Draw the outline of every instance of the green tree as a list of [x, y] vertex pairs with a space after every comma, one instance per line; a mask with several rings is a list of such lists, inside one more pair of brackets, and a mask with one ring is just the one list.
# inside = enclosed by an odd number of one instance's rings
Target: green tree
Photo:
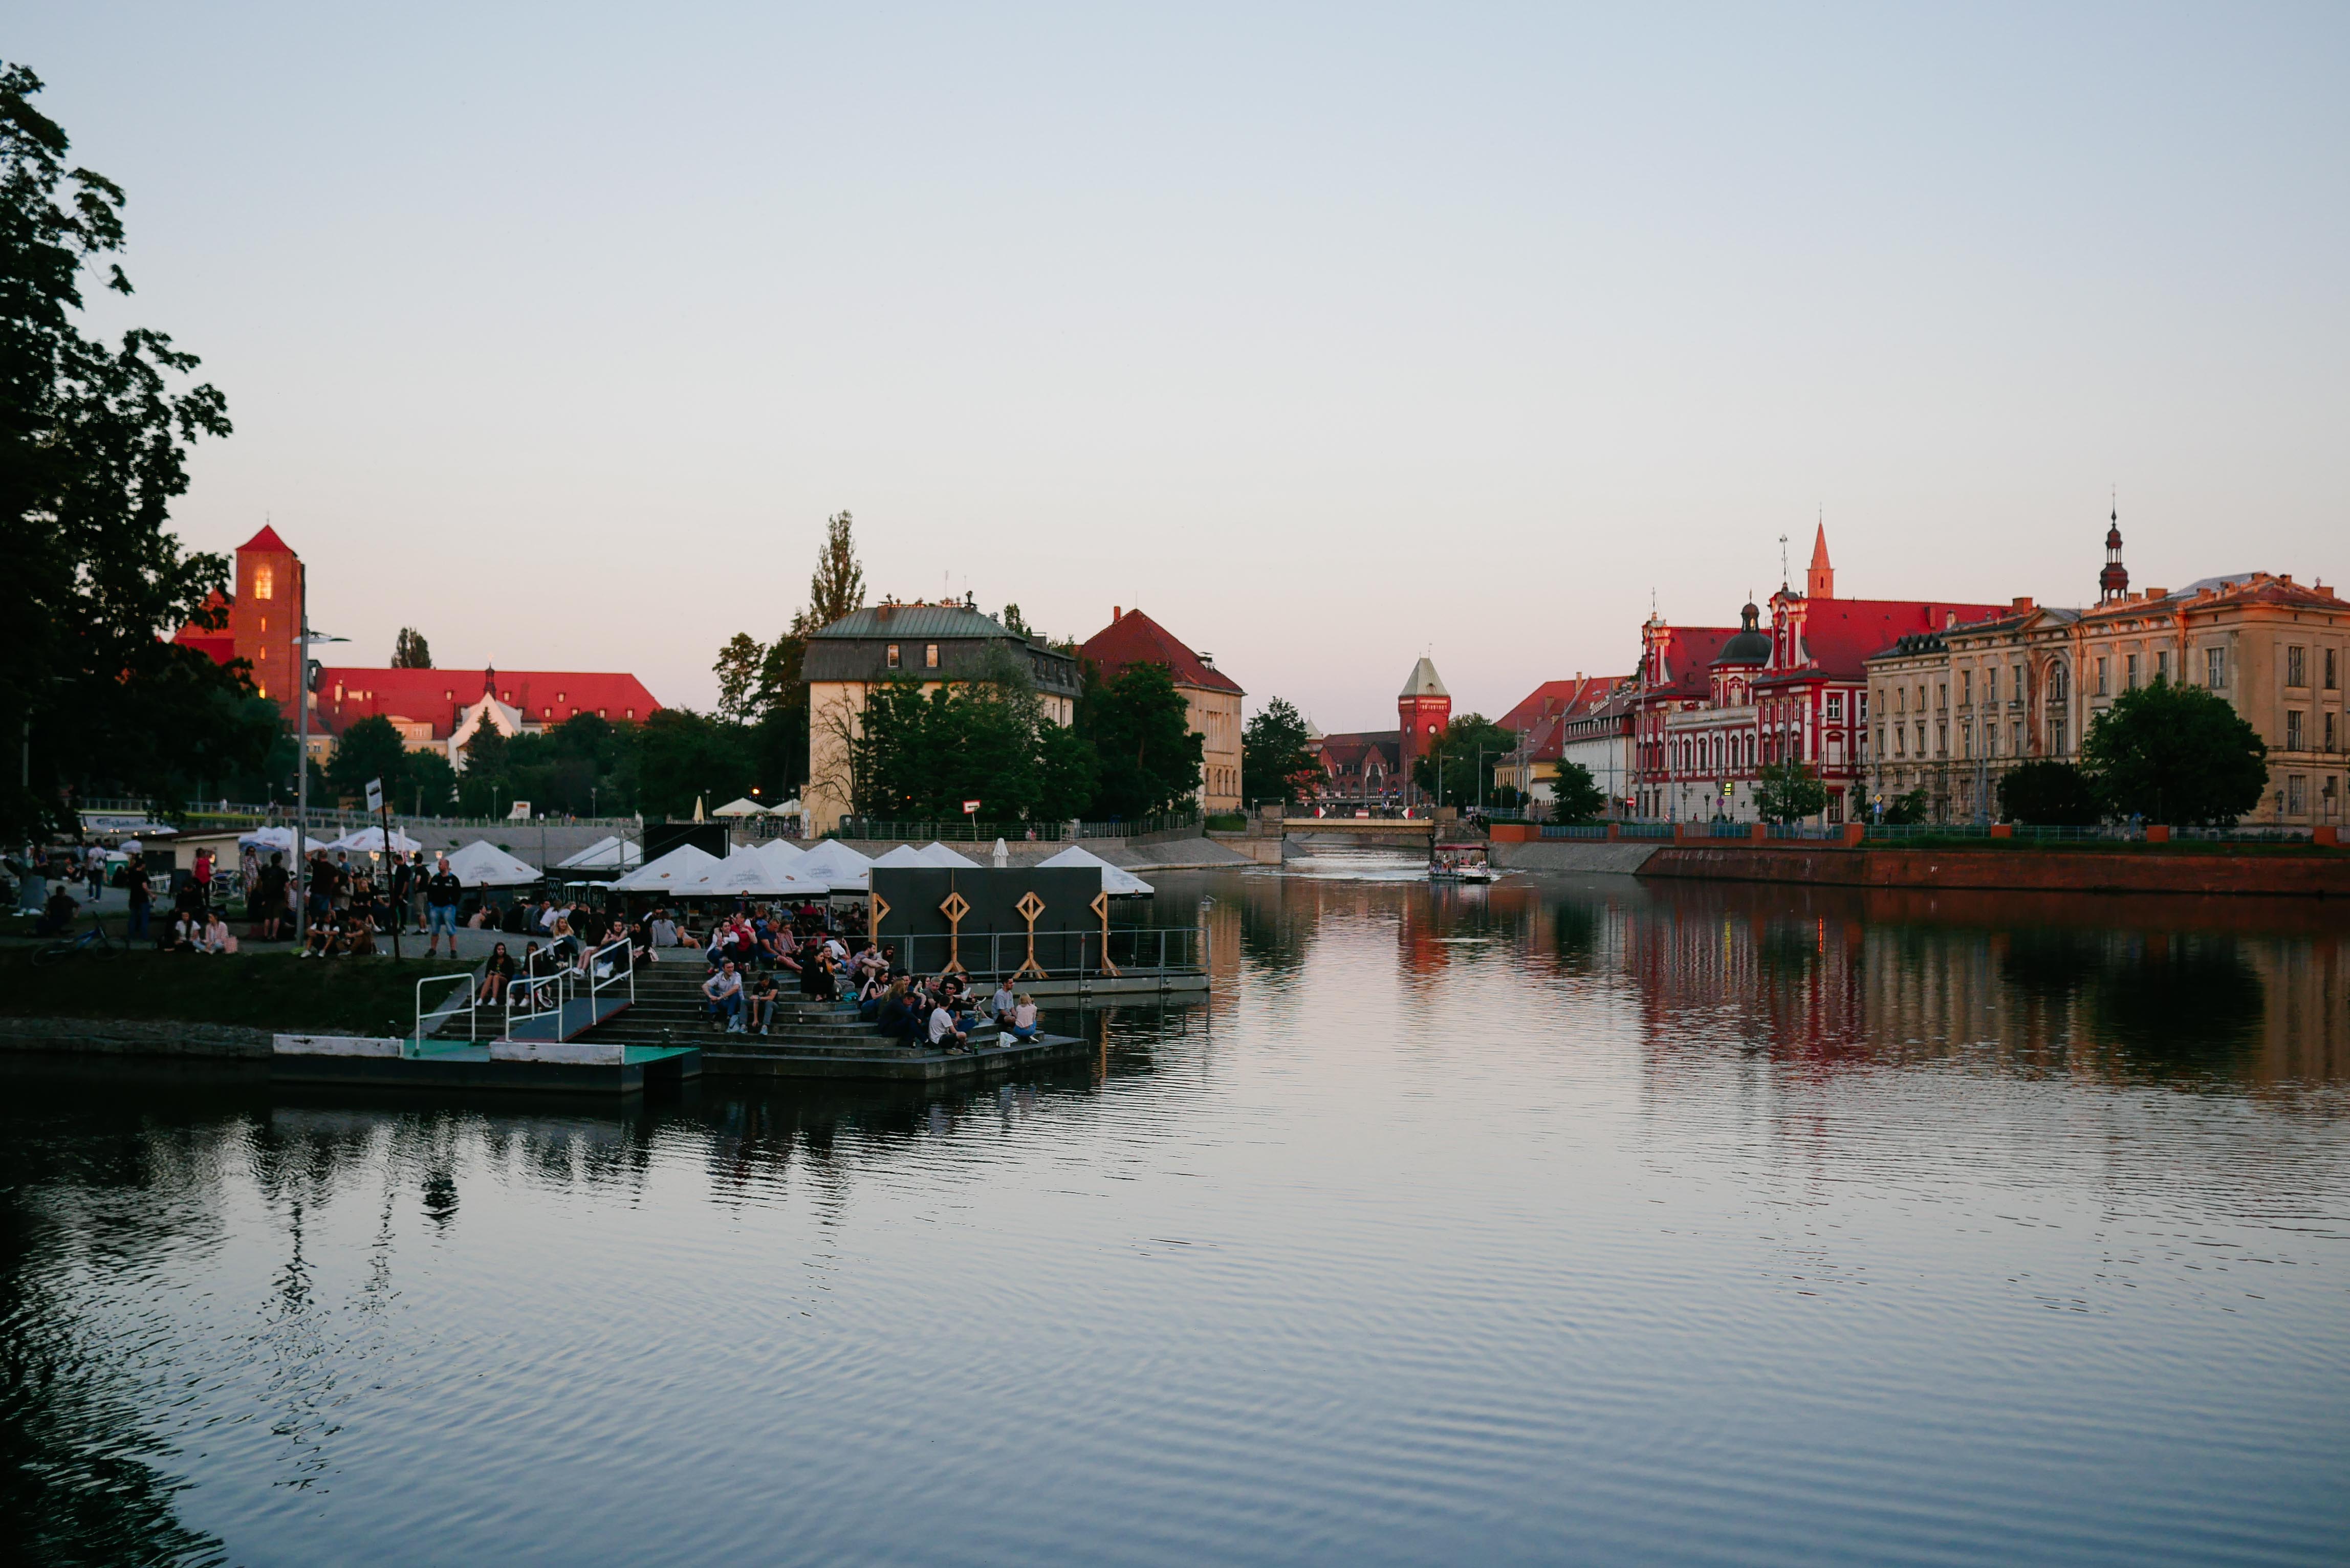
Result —
[[1929, 809], [1927, 793], [1922, 786], [1884, 803], [1879, 820], [1885, 826], [1912, 826], [1927, 822]]
[[2038, 759], [2023, 763], [2001, 776], [1997, 787], [2001, 815], [2009, 821], [2033, 826], [2092, 826], [2102, 819], [2103, 808], [2095, 780], [2078, 766], [2049, 759]]
[[1768, 823], [1791, 824], [1825, 812], [1828, 791], [1807, 763], [1795, 761], [1762, 764], [1757, 771], [1755, 798], [1758, 813]]
[[1016, 603], [1007, 603], [1000, 618], [1001, 624], [1015, 636], [1025, 638], [1033, 634], [1024, 621], [1020, 606]]
[[1550, 808], [1551, 820], [1561, 823], [1583, 823], [1592, 821], [1603, 814], [1609, 803], [1585, 764], [1563, 760], [1558, 765]]
[[[183, 624], [217, 628], [224, 617], [206, 598], [228, 581], [224, 556], [186, 553], [167, 527], [170, 504], [187, 490], [186, 450], [199, 436], [229, 434], [224, 399], [213, 386], [183, 384], [199, 362], [159, 332], [133, 327], [111, 346], [83, 337], [77, 325], [84, 271], [123, 246], [122, 191], [101, 175], [66, 166], [68, 137], [32, 105], [43, 84], [23, 66], [0, 66], [0, 616], [10, 629], [9, 658], [0, 661], [0, 710], [12, 732], [29, 726], [29, 790], [16, 767], [0, 771], [0, 838], [20, 840], [65, 817], [64, 791], [166, 795], [195, 771], [214, 780], [265, 764], [236, 699], [250, 689], [246, 672], [167, 640]], [[128, 296], [131, 287], [119, 265], [108, 265], [103, 286]]]
[[1482, 801], [1490, 805], [1498, 802], [1492, 770], [1517, 746], [1518, 734], [1473, 712], [1455, 718], [1440, 732], [1428, 751], [1414, 761], [1413, 782], [1428, 796], [1441, 805], [1469, 808]]
[[1180, 809], [1195, 800], [1201, 778], [1204, 739], [1190, 728], [1189, 704], [1164, 665], [1138, 661], [1127, 666], [1115, 680], [1095, 683], [1087, 697], [1080, 731], [1092, 744], [1099, 765], [1093, 814], [1097, 819], [1135, 819]]
[[863, 607], [865, 600], [865, 578], [854, 548], [851, 514], [845, 510], [827, 519], [826, 538], [810, 585], [806, 630], [819, 630]]
[[768, 650], [748, 633], [737, 632], [721, 649], [712, 670], [719, 679], [720, 692], [716, 713], [723, 722], [740, 723], [749, 716]]
[[1301, 800], [1320, 772], [1310, 749], [1311, 731], [1303, 715], [1287, 701], [1274, 696], [1245, 723], [1243, 738], [1242, 796], [1248, 806], [1274, 801], [1284, 805]]
[[697, 797], [710, 809], [748, 793], [755, 781], [745, 729], [686, 709], [660, 709], [638, 726], [639, 805], [648, 816], [690, 817]]
[[337, 740], [326, 768], [328, 785], [338, 796], [363, 797], [367, 781], [380, 779], [387, 795], [396, 801], [403, 776], [406, 753], [403, 739], [387, 717], [373, 714], [350, 723]]
[[402, 628], [397, 635], [391, 660], [391, 668], [429, 669], [433, 667], [429, 646], [423, 635], [415, 628]]
[[2159, 682], [2123, 693], [2092, 724], [2082, 749], [2084, 767], [2096, 778], [2105, 803], [2117, 815], [2177, 825], [2227, 825], [2257, 808], [2267, 783], [2266, 746], [2258, 734], [2226, 700], [2199, 687]]
[[1037, 791], [1031, 819], [1039, 822], [1062, 822], [1081, 818], [1091, 805], [1097, 789], [1099, 763], [1092, 744], [1073, 728], [1048, 722], [1039, 725], [1036, 748]]

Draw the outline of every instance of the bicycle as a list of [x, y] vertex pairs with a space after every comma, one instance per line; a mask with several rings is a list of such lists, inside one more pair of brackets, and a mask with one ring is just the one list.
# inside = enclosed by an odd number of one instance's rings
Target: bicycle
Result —
[[33, 965], [41, 966], [84, 955], [109, 958], [123, 950], [124, 944], [116, 943], [108, 936], [102, 920], [93, 919], [90, 929], [77, 936], [62, 938], [35, 950], [31, 959]]

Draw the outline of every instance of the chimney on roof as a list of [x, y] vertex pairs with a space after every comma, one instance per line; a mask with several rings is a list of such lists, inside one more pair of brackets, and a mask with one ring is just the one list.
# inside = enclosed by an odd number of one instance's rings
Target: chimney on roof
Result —
[[1121, 607], [1114, 605], [1113, 609], [1113, 625], [1122, 618], [1123, 612]]
[[1945, 609], [1944, 628], [1948, 629], [1957, 625], [1958, 618], [1955, 611]]
[[2026, 612], [2034, 608], [2033, 597], [2027, 596], [2018, 596], [2012, 600], [2012, 610], [2017, 612]]

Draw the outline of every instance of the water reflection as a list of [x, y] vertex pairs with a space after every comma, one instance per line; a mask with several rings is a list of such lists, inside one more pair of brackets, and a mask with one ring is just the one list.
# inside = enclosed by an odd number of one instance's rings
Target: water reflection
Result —
[[1160, 908], [1197, 908], [1218, 984], [1206, 1002], [1138, 1000], [1083, 1015], [1090, 1056], [1011, 1080], [952, 1088], [716, 1082], [635, 1106], [279, 1092], [244, 1074], [88, 1074], [0, 1062], [9, 1515], [53, 1521], [52, 1557], [297, 1563], [332, 1557], [1042, 1561], [1829, 1560], [2023, 1556], [2061, 1537], [2093, 1557], [2309, 1556], [2350, 1521], [2326, 1464], [2344, 1438], [2345, 933], [2323, 905], [1960, 898], [1554, 877], [1449, 888], [1325, 867], [1319, 875], [1165, 875]]

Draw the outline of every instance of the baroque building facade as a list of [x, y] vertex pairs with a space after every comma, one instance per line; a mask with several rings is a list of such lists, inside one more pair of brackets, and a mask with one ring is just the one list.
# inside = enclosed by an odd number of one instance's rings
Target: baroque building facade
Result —
[[1738, 628], [1675, 628], [1653, 615], [1645, 626], [1634, 717], [1634, 814], [1656, 819], [1757, 821], [1759, 770], [1777, 763], [1809, 765], [1826, 787], [1826, 805], [1814, 820], [1834, 825], [1856, 817], [1869, 766], [1868, 659], [1903, 639], [1983, 618], [1992, 607], [1933, 600], [1839, 598], [1823, 525], [1818, 531], [1803, 592], [1784, 585], [1770, 597], [1766, 629], [1761, 606], [1746, 604]]
[[1997, 779], [2020, 763], [2041, 759], [2076, 763], [2088, 731], [2121, 693], [2159, 681], [2196, 684], [2227, 700], [2268, 745], [2270, 778], [2260, 806], [2243, 821], [2264, 826], [2311, 826], [2343, 822], [2345, 782], [2345, 681], [2350, 678], [2350, 604], [2331, 588], [2259, 570], [2206, 578], [2176, 591], [2157, 587], [2131, 593], [2116, 516], [2110, 518], [2096, 606], [2086, 610], [2042, 607], [2024, 597], [1991, 616], [1900, 639], [1867, 661], [1875, 739], [1870, 799], [1887, 801], [1922, 790], [1931, 821], [1986, 820], [1997, 815]]

